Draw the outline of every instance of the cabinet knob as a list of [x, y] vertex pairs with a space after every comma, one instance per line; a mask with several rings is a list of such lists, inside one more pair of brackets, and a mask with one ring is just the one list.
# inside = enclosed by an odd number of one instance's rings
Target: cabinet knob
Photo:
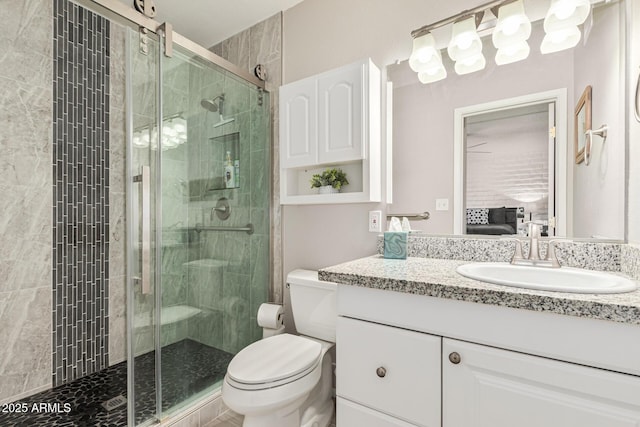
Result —
[[387, 372], [385, 368], [384, 367], [380, 367], [376, 369], [376, 373], [378, 377], [383, 378], [386, 376], [386, 372]]
[[449, 354], [449, 358], [450, 362], [454, 364], [458, 364], [461, 362], [461, 358], [460, 354], [456, 352], [453, 352]]

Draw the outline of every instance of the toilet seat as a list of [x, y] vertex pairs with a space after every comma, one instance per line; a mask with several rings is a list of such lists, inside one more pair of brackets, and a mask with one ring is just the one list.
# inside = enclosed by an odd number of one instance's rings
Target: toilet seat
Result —
[[258, 390], [271, 388], [290, 383], [304, 377], [318, 367], [323, 355], [323, 346], [317, 341], [304, 337], [288, 334], [283, 334], [267, 338], [253, 343], [236, 354], [229, 365], [227, 370], [226, 381], [233, 387], [244, 390]]

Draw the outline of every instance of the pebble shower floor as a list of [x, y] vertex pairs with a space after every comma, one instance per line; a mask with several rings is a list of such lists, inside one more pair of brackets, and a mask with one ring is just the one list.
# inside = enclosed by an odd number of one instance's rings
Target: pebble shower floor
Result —
[[[122, 362], [101, 371], [60, 386], [3, 406], [9, 412], [0, 412], [0, 427], [120, 427], [127, 426], [127, 405], [123, 405], [109, 411], [103, 407], [103, 403], [118, 396], [126, 397], [127, 387], [127, 362]], [[224, 351], [190, 340], [186, 339], [162, 348], [162, 406], [165, 411], [190, 396], [203, 390], [221, 380], [233, 355]], [[136, 378], [136, 424], [153, 417], [155, 409], [155, 353], [151, 352], [140, 356], [135, 360]], [[27, 408], [27, 413], [16, 413], [16, 408]]]

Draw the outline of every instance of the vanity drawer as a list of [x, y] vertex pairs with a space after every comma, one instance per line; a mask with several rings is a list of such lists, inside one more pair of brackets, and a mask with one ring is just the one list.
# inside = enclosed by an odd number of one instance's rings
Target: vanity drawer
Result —
[[416, 427], [414, 425], [355, 403], [345, 399], [338, 397], [336, 404], [337, 411], [336, 418], [336, 427], [355, 427], [359, 426], [374, 427]]
[[336, 349], [336, 385], [337, 395], [417, 425], [425, 427], [441, 426], [441, 341], [440, 337], [343, 317], [339, 317], [337, 322]]

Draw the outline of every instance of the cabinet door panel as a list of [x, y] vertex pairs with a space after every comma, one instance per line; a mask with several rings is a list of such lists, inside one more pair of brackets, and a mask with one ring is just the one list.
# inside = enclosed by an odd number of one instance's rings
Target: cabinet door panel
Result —
[[[440, 426], [441, 420], [441, 338], [435, 336], [347, 318], [339, 317], [336, 331], [337, 343], [336, 347], [337, 395], [414, 424], [425, 427], [433, 427]], [[381, 367], [385, 371], [377, 371]]]
[[337, 405], [336, 426], [340, 427], [415, 427], [414, 425], [373, 410], [369, 408], [362, 406], [341, 398], [337, 398]]
[[281, 87], [280, 92], [280, 105], [281, 117], [280, 126], [281, 148], [281, 167], [286, 168], [316, 165], [317, 161], [317, 105], [316, 80], [305, 80]]
[[320, 163], [342, 162], [362, 159], [364, 155], [364, 132], [363, 128], [365, 122], [363, 90], [364, 80], [364, 64], [357, 64], [320, 77], [318, 82], [319, 124], [318, 158]]
[[[443, 427], [625, 427], [640, 426], [640, 378], [602, 370], [449, 339], [443, 339]], [[460, 364], [451, 363], [448, 356], [454, 352], [460, 354]]]

